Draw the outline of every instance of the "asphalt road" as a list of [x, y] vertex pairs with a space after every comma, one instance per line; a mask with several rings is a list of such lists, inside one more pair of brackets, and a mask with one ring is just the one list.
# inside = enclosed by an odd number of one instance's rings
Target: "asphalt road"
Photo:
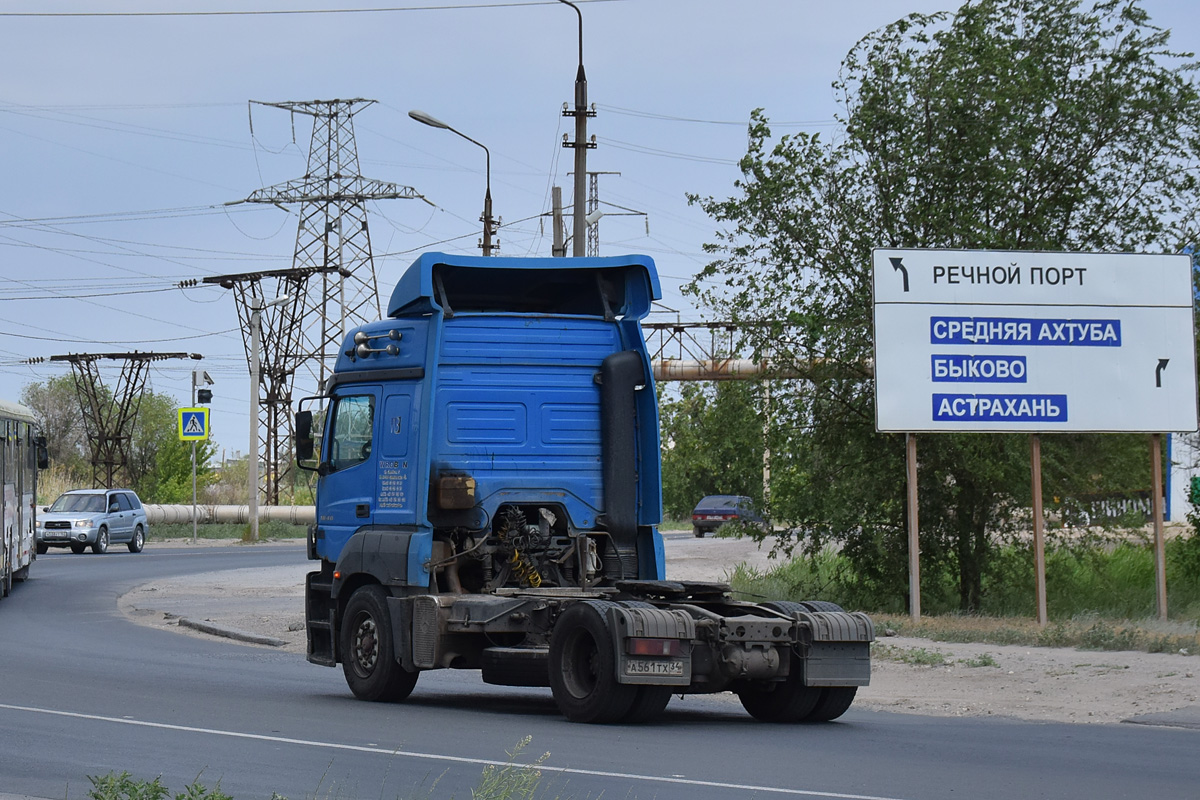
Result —
[[0, 603], [0, 800], [5, 793], [66, 800], [87, 797], [88, 777], [121, 770], [146, 779], [159, 775], [175, 793], [197, 778], [241, 800], [284, 796], [367, 800], [467, 798], [486, 765], [499, 762], [523, 737], [532, 736], [525, 757], [551, 752], [542, 766], [544, 797], [677, 798], [704, 800], [735, 797], [1010, 798], [1195, 798], [1200, 790], [1197, 731], [1125, 725], [1077, 726], [996, 720], [931, 718], [852, 710], [836, 723], [809, 726], [769, 726], [751, 720], [734, 701], [700, 697], [673, 700], [662, 720], [644, 726], [588, 726], [569, 724], [558, 715], [547, 690], [486, 686], [475, 673], [436, 672], [423, 675], [410, 701], [396, 706], [353, 701], [339, 671], [309, 665], [301, 656], [136, 625], [117, 612], [116, 598], [138, 584], [172, 575], [304, 561], [302, 547], [155, 550], [151, 545], [139, 556], [115, 551], [106, 556], [50, 554], [37, 560], [31, 578]]

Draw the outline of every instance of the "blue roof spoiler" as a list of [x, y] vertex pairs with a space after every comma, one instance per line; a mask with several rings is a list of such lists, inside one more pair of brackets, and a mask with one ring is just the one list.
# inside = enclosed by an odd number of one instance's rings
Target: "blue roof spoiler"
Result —
[[[640, 255], [588, 258], [531, 258], [467, 256], [430, 252], [419, 256], [400, 278], [390, 298], [387, 314], [391, 318], [440, 310], [442, 306], [435, 282], [435, 272], [440, 266], [468, 270], [508, 271], [512, 273], [512, 280], [500, 283], [512, 287], [515, 298], [521, 294], [522, 274], [537, 271], [560, 275], [567, 271], [589, 270], [597, 274], [617, 270], [625, 272], [625, 307], [616, 311], [627, 317], [642, 319], [649, 313], [651, 302], [661, 297], [661, 288], [653, 259]], [[487, 277], [501, 277], [497, 271]]]

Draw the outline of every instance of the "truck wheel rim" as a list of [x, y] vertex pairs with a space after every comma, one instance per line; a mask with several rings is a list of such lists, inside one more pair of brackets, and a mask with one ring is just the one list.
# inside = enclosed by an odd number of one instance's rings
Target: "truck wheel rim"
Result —
[[571, 695], [578, 698], [588, 697], [595, 691], [598, 680], [599, 668], [599, 650], [594, 639], [584, 631], [576, 631], [567, 644], [563, 676], [565, 686]]
[[378, 661], [379, 650], [376, 624], [372, 617], [365, 615], [357, 622], [354, 639], [354, 654], [355, 664], [361, 674], [368, 675], [373, 671]]

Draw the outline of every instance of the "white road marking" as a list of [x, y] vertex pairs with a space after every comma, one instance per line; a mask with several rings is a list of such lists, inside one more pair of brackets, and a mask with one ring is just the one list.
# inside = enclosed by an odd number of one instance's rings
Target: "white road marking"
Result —
[[[425, 760], [486, 766], [504, 767], [508, 762], [498, 760], [447, 755], [360, 745], [355, 745], [178, 725], [41, 708], [20, 706], [0, 703], [0, 709], [166, 730], [337, 750]], [[840, 800], [900, 800], [899, 798], [808, 790], [747, 784], [741, 784], [663, 776], [561, 767], [540, 764], [536, 768], [541, 771], [567, 775], [588, 776], [757, 792], [794, 796], [829, 798]]]

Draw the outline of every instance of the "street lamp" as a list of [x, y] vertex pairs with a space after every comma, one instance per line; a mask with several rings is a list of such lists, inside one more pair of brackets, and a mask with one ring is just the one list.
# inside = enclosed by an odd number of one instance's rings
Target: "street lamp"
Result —
[[447, 130], [484, 149], [486, 157], [486, 189], [483, 214], [480, 219], [483, 223], [483, 237], [481, 245], [484, 256], [490, 256], [493, 249], [499, 249], [499, 244], [492, 245], [492, 237], [495, 230], [495, 222], [492, 215], [492, 201], [490, 189], [490, 152], [486, 146], [427, 113], [417, 110], [410, 110], [408, 113], [411, 118], [423, 124], [436, 128]]
[[249, 303], [251, 344], [250, 351], [250, 397], [251, 401], [250, 414], [250, 432], [248, 466], [248, 479], [249, 489], [248, 508], [251, 530], [251, 541], [257, 541], [259, 537], [258, 503], [259, 461], [258, 430], [260, 371], [261, 311], [279, 305], [290, 300], [289, 295], [283, 295], [268, 303], [258, 304], [253, 302]]
[[586, 241], [585, 228], [587, 167], [586, 162], [586, 153], [588, 149], [596, 147], [595, 142], [587, 141], [587, 117], [596, 115], [594, 111], [589, 111], [587, 107], [587, 84], [583, 61], [583, 26], [582, 13], [576, 5], [568, 0], [558, 0], [574, 9], [578, 16], [579, 24], [578, 46], [579, 60], [575, 85], [575, 106], [573, 110], [568, 109], [564, 103], [563, 116], [573, 116], [575, 120], [575, 142], [564, 141], [562, 146], [574, 148], [574, 182], [572, 246], [572, 255], [576, 257], [584, 257]]

